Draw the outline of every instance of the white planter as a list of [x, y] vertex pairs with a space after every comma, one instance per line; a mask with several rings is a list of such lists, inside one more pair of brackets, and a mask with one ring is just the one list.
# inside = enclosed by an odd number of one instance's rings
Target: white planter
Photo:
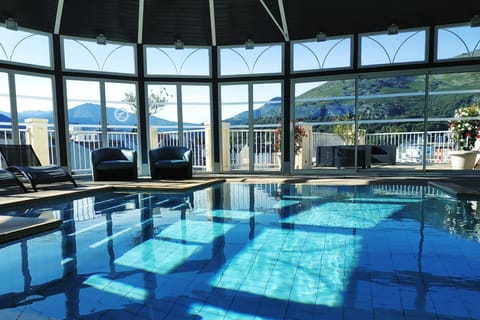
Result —
[[470, 170], [474, 168], [477, 156], [480, 153], [477, 151], [450, 151], [450, 156], [452, 169], [457, 170]]

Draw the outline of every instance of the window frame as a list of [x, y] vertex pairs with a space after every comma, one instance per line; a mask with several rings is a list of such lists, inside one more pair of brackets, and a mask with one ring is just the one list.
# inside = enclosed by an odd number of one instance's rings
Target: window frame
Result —
[[208, 68], [208, 75], [188, 74], [171, 74], [153, 73], [155, 74], [148, 73], [148, 67], [147, 69], [148, 59], [147, 50], [150, 48], [162, 48], [178, 50], [183, 50], [181, 49], [175, 49], [174, 46], [162, 45], [144, 45], [143, 48], [144, 62], [143, 60], [144, 68], [144, 74], [146, 78], [156, 78], [160, 77], [165, 78], [175, 78], [204, 79], [208, 79], [212, 78], [212, 47], [208, 46], [184, 46], [185, 49], [207, 49], [209, 59], [208, 60], [209, 65]]
[[475, 57], [476, 56], [470, 56], [464, 57], [454, 58], [438, 59], [439, 47], [440, 43], [439, 42], [439, 33], [440, 29], [446, 29], [450, 27], [461, 27], [474, 28], [478, 29], [479, 35], [478, 44], [476, 51], [480, 51], [480, 27], [471, 27], [469, 22], [462, 23], [443, 25], [436, 25], [434, 29], [435, 35], [435, 41], [433, 61], [435, 63], [441, 63], [453, 61], [455, 62], [468, 61], [473, 61], [480, 60], [480, 55]]
[[[0, 60], [0, 63], [4, 63], [10, 65], [22, 67], [23, 66], [28, 67], [32, 67], [47, 70], [53, 71], [55, 67], [54, 63], [55, 65], [53, 50], [53, 33], [50, 33], [32, 29], [24, 28], [19, 26], [17, 30], [12, 32], [20, 31], [25, 32], [31, 33], [35, 35], [40, 35], [48, 37], [48, 45], [49, 51], [48, 55], [50, 60], [50, 65], [48, 66], [30, 63], [4, 60]], [[0, 26], [6, 29], [5, 24], [0, 24]]]
[[[392, 63], [384, 63], [365, 65], [362, 64], [362, 37], [388, 35], [387, 31], [376, 32], [366, 33], [358, 33], [358, 57], [357, 59], [358, 69], [367, 69], [376, 68], [398, 66], [413, 65], [419, 65], [428, 63], [429, 52], [430, 44], [429, 46], [430, 36], [430, 27], [419, 27], [421, 28], [416, 28], [400, 29], [398, 34], [411, 32], [415, 32], [424, 31], [425, 33], [424, 52], [424, 56], [422, 61], [411, 61]], [[396, 36], [395, 34], [391, 36]]]
[[253, 78], [270, 76], [274, 77], [275, 76], [285, 76], [285, 68], [284, 64], [285, 58], [285, 43], [281, 42], [273, 42], [271, 43], [255, 43], [254, 46], [257, 47], [269, 47], [280, 46], [281, 57], [280, 58], [281, 69], [279, 72], [255, 73], [230, 74], [226, 75], [222, 75], [221, 60], [221, 50], [226, 49], [230, 49], [241, 48], [245, 49], [245, 44], [241, 45], [225, 46], [219, 46], [218, 49], [217, 62], [218, 78], [221, 79], [247, 78]]
[[292, 41], [291, 43], [290, 54], [291, 63], [290, 64], [290, 74], [303, 74], [323, 72], [334, 71], [353, 70], [354, 54], [354, 43], [355, 39], [353, 34], [345, 35], [327, 37], [326, 40], [327, 41], [339, 39], [350, 39], [350, 53], [349, 66], [343, 67], [339, 67], [316, 69], [310, 69], [294, 71], [294, 61], [295, 57], [294, 52], [294, 47], [296, 44], [310, 42], [318, 42], [315, 38]]
[[87, 74], [92, 75], [104, 75], [115, 76], [134, 77], [138, 77], [138, 70], [137, 63], [138, 59], [137, 48], [135, 44], [124, 42], [111, 41], [109, 40], [107, 44], [112, 44], [116, 45], [132, 47], [133, 49], [133, 63], [134, 71], [133, 73], [119, 72], [105, 71], [91, 70], [68, 68], [66, 68], [66, 63], [65, 59], [66, 57], [64, 43], [66, 39], [70, 40], [79, 41], [95, 42], [95, 44], [97, 39], [66, 36], [62, 35], [60, 38], [61, 64], [62, 72], [71, 72]]

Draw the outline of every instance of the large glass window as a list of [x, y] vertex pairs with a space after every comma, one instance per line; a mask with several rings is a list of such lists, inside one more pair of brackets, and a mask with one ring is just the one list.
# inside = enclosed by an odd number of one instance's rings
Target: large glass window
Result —
[[[23, 30], [10, 30], [0, 25], [0, 60], [6, 62], [28, 64], [45, 67], [52, 67], [51, 40], [51, 35], [38, 32], [34, 32]], [[32, 54], [32, 49], [34, 49], [34, 54]]]
[[146, 71], [147, 75], [197, 76], [210, 76], [211, 72], [210, 63], [210, 49], [206, 48], [191, 48], [177, 49], [169, 47], [150, 46], [145, 48], [146, 58]]
[[206, 171], [211, 172], [213, 165], [213, 157], [211, 121], [211, 115], [210, 86], [206, 85], [181, 85], [181, 100], [182, 118], [184, 141], [184, 145], [192, 149], [194, 170], [199, 171]]
[[179, 116], [177, 98], [177, 86], [172, 84], [150, 84], [147, 86], [148, 96], [148, 106], [150, 130], [150, 147], [155, 148], [161, 146], [173, 146], [180, 145], [179, 128]]
[[137, 130], [138, 126], [137, 115], [137, 92], [135, 83], [89, 80], [67, 79], [66, 83], [67, 103], [70, 139], [70, 148], [72, 168], [75, 172], [90, 171], [90, 152], [95, 149], [107, 146], [136, 150], [138, 146]]
[[[474, 146], [476, 139], [474, 131], [480, 122], [480, 118], [477, 112], [476, 116], [464, 121], [464, 125], [458, 127], [454, 130], [455, 126], [449, 125], [456, 122], [455, 116], [460, 108], [468, 108], [474, 106], [480, 106], [480, 72], [462, 72], [457, 73], [433, 74], [429, 76], [428, 117], [427, 128], [429, 136], [429, 141], [434, 147], [433, 154], [428, 163], [436, 168], [445, 169], [451, 169], [451, 164], [450, 152]], [[460, 116], [468, 117], [475, 114], [466, 113]], [[471, 134], [468, 138], [471, 141], [467, 141], [467, 134]], [[473, 126], [466, 126], [469, 122]]]
[[480, 58], [480, 27], [472, 27], [469, 25], [458, 25], [456, 26], [449, 26], [439, 27], [436, 29], [437, 33], [436, 60], [448, 60]]
[[[25, 123], [40, 119], [44, 120], [49, 128], [49, 139], [50, 141], [48, 145], [53, 147], [55, 144], [54, 123], [55, 125], [53, 95], [53, 82], [51, 77], [44, 77], [19, 74], [15, 74], [15, 79], [16, 103], [19, 123]], [[24, 142], [29, 139], [22, 134], [21, 135], [21, 141]]]
[[220, 75], [223, 76], [248, 75], [271, 74], [279, 74], [283, 72], [283, 54], [283, 45], [256, 45], [252, 47], [228, 47], [220, 48]]
[[[295, 83], [294, 123], [291, 130], [292, 140], [296, 146], [293, 150], [295, 156], [295, 169], [310, 169], [312, 164], [316, 168], [326, 169], [339, 168], [350, 168], [354, 167], [353, 157], [351, 153], [352, 146], [355, 142], [355, 81], [351, 79], [338, 80], [307, 82], [299, 82]], [[335, 160], [336, 148], [344, 145], [349, 146], [344, 149], [350, 153], [349, 162], [339, 162]]]
[[51, 77], [43, 76], [38, 76], [31, 74], [9, 73], [0, 73], [0, 121], [3, 125], [0, 135], [3, 143], [24, 144], [31, 144], [42, 164], [56, 163], [56, 155], [55, 150], [56, 142], [55, 121], [53, 91], [53, 82]]
[[90, 152], [95, 149], [103, 146], [102, 139], [102, 115], [100, 93], [100, 85], [99, 81], [76, 80], [66, 80], [66, 90], [68, 115], [70, 150], [70, 158], [72, 170], [76, 172], [83, 171], [90, 172]]
[[138, 123], [137, 119], [138, 103], [136, 97], [136, 86], [134, 83], [114, 82], [105, 82], [106, 116], [108, 139], [108, 145], [125, 149], [136, 150], [138, 145], [137, 140]]
[[333, 69], [344, 68], [350, 68], [352, 65], [352, 37], [341, 37], [337, 38], [330, 38], [320, 41], [311, 41], [293, 42], [293, 64], [292, 68], [294, 72], [307, 71], [313, 71]]
[[67, 70], [74, 70], [113, 73], [136, 74], [135, 51], [135, 47], [130, 44], [121, 44], [109, 42], [105, 44], [99, 44], [94, 40], [87, 40], [63, 38], [64, 68]]
[[423, 165], [424, 160], [428, 161], [434, 153], [424, 136], [425, 99], [425, 75], [400, 75], [399, 76], [372, 78], [362, 78], [358, 80], [358, 126], [360, 135], [365, 135], [365, 144], [372, 146], [371, 164], [378, 166], [395, 165], [395, 168], [410, 169], [417, 169]]
[[360, 64], [362, 67], [382, 65], [386, 65], [408, 63], [415, 63], [426, 62], [427, 58], [427, 29], [421, 30], [409, 30], [401, 31], [396, 34], [378, 33], [360, 35]]
[[[249, 115], [248, 94], [248, 84], [236, 84], [234, 85], [223, 85], [220, 87], [221, 103], [221, 109], [220, 107], [222, 126], [221, 148], [222, 156], [222, 171], [241, 170], [249, 170], [249, 164], [250, 160], [249, 156], [248, 135], [248, 118], [245, 119]], [[242, 114], [243, 119], [239, 119]]]
[[206, 85], [180, 84], [148, 84], [149, 119], [150, 127], [149, 132], [150, 148], [155, 148], [159, 146], [186, 146], [192, 150], [193, 171], [212, 171], [213, 163], [213, 149], [211, 144], [213, 140], [211, 124], [211, 111], [210, 86]]
[[281, 152], [280, 147], [276, 148], [276, 138], [281, 139], [281, 126], [282, 112], [281, 83], [257, 83], [222, 85], [221, 90], [222, 148], [222, 171], [251, 171], [280, 170], [281, 160], [276, 154]]
[[0, 131], [0, 140], [2, 144], [6, 144], [12, 141], [12, 132], [10, 128], [12, 128], [12, 120], [10, 102], [10, 97], [9, 84], [8, 73], [4, 72], [0, 72], [0, 125], [2, 129]]

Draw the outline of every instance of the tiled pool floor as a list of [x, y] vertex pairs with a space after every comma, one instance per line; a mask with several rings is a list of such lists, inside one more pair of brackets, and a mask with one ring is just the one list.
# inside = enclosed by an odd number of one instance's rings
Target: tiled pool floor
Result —
[[480, 230], [475, 201], [457, 201], [430, 187], [420, 187], [402, 190], [367, 186], [357, 187], [300, 185], [236, 184], [228, 183], [182, 195], [145, 192], [107, 192], [9, 213], [18, 215], [60, 218], [65, 222], [59, 230], [3, 245], [0, 249], [0, 319], [302, 319], [480, 319]]

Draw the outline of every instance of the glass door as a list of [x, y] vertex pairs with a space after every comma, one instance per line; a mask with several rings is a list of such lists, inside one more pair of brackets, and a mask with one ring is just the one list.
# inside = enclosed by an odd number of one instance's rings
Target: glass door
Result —
[[220, 108], [222, 133], [221, 137], [222, 163], [222, 171], [226, 172], [239, 171], [255, 172], [260, 171], [279, 171], [281, 167], [280, 157], [276, 155], [282, 151], [277, 148], [276, 139], [281, 136], [279, 130], [282, 117], [282, 100], [281, 96], [282, 84], [278, 82], [270, 82], [268, 83], [247, 83], [227, 85], [220, 85]]

